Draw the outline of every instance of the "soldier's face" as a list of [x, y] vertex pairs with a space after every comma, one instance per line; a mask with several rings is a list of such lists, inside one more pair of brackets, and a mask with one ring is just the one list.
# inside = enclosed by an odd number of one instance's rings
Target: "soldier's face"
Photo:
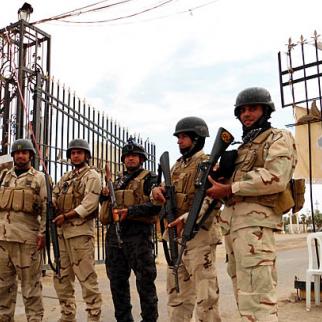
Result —
[[179, 146], [180, 151], [182, 150], [189, 149], [192, 145], [193, 143], [191, 138], [185, 133], [180, 133], [177, 135], [178, 141], [177, 139], [177, 143]]
[[82, 165], [86, 162], [86, 152], [84, 150], [80, 149], [72, 149], [70, 154], [70, 158], [73, 165], [77, 167], [77, 166]]
[[14, 163], [17, 168], [21, 168], [30, 167], [31, 155], [30, 151], [26, 150], [18, 150], [20, 151], [16, 151], [13, 156], [14, 160]]
[[139, 168], [141, 163], [140, 155], [135, 153], [133, 154], [127, 154], [124, 158], [124, 163], [128, 171], [134, 170]]
[[241, 107], [240, 108], [240, 114], [239, 118], [243, 125], [247, 127], [250, 127], [256, 122], [263, 116], [263, 107], [260, 105], [246, 105]]

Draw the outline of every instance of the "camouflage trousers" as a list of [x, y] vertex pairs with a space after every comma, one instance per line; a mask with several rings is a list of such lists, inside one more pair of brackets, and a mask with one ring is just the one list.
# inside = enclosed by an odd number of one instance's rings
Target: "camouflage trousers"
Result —
[[247, 227], [231, 232], [225, 236], [225, 245], [228, 258], [228, 263], [227, 270], [232, 280], [235, 296], [240, 314], [243, 322], [274, 322], [278, 321], [277, 312], [277, 301], [276, 288], [277, 284], [275, 244], [274, 234], [271, 228], [259, 227]]
[[158, 317], [158, 299], [154, 282], [157, 276], [155, 261], [153, 253], [153, 244], [150, 237], [142, 234], [129, 237], [122, 237], [123, 243], [121, 248], [117, 247], [107, 236], [106, 241], [106, 268], [108, 277], [110, 281], [110, 285], [115, 311], [115, 317], [118, 322], [133, 322], [134, 320], [131, 311], [132, 308], [130, 296], [130, 289], [129, 280], [132, 269], [136, 278], [136, 285], [140, 300], [141, 310], [142, 322], [156, 322]]
[[17, 275], [21, 283], [22, 296], [25, 307], [25, 311], [28, 322], [37, 322], [42, 321], [44, 311], [42, 299], [41, 270], [41, 253], [36, 249], [36, 245], [31, 245], [13, 242], [0, 241], [0, 322], [10, 322], [14, 321], [14, 315], [17, 293]]
[[71, 321], [75, 322], [76, 310], [75, 291], [74, 287], [75, 277], [76, 276], [81, 286], [83, 298], [87, 307], [88, 316], [87, 321], [92, 322], [100, 321], [101, 309], [102, 301], [98, 286], [98, 280], [94, 265], [94, 238], [90, 236], [79, 236], [67, 239], [65, 239], [59, 234], [59, 243], [61, 259], [61, 277], [54, 276], [54, 285], [61, 307], [61, 317], [60, 322], [64, 322]]
[[182, 263], [178, 270], [179, 278], [179, 284], [180, 292], [177, 293], [175, 287], [175, 278], [172, 269], [168, 267], [167, 276], [168, 309], [169, 319], [172, 322], [190, 322], [193, 316], [194, 309], [196, 321], [219, 322], [221, 321], [218, 308], [219, 292], [215, 263], [215, 250], [216, 244], [211, 242], [212, 237], [209, 231], [205, 231], [201, 229], [195, 237], [187, 243], [187, 248], [183, 256]]

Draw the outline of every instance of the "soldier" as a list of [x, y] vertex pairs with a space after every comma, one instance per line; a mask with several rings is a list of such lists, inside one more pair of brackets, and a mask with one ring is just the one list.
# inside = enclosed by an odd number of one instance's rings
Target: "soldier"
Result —
[[14, 162], [14, 167], [1, 175], [0, 198], [0, 299], [1, 303], [0, 308], [0, 321], [5, 322], [9, 322], [14, 321], [14, 315], [17, 291], [17, 274], [21, 284], [21, 288], [27, 321], [30, 322], [42, 321], [44, 311], [41, 292], [42, 288], [40, 279], [41, 275], [41, 251], [44, 246], [44, 241], [46, 214], [46, 200], [47, 194], [44, 174], [34, 169], [31, 165], [31, 161], [35, 154], [32, 142], [26, 139], [19, 139], [13, 142], [11, 154]]
[[[153, 225], [156, 221], [156, 217], [161, 207], [152, 205], [149, 199], [152, 185], [157, 184], [157, 179], [156, 175], [143, 168], [143, 163], [148, 158], [143, 147], [130, 138], [127, 143], [122, 149], [121, 159], [125, 166], [126, 171], [118, 176], [114, 184], [117, 208], [113, 210], [113, 216], [109, 217], [107, 212], [101, 214], [101, 222], [108, 225], [106, 236], [106, 269], [110, 284], [115, 311], [115, 317], [118, 322], [134, 322], [131, 311], [129, 278], [132, 269], [136, 277], [136, 284], [138, 293], [140, 298], [142, 322], [156, 322], [158, 317], [157, 298], [156, 288], [154, 282], [156, 278], [156, 269], [152, 239]], [[120, 219], [120, 235], [121, 243], [116, 234], [116, 225], [111, 217], [118, 222]]]
[[292, 200], [287, 186], [292, 176], [296, 163], [296, 153], [294, 140], [290, 132], [284, 130], [272, 128], [269, 119], [275, 108], [269, 92], [265, 88], [252, 87], [241, 91], [237, 97], [235, 107], [235, 115], [243, 125], [243, 143], [238, 149], [238, 155], [234, 165], [235, 169], [228, 183], [219, 183], [209, 178], [213, 185], [208, 191], [208, 195], [214, 198], [228, 198], [220, 220], [225, 236], [226, 251], [228, 256], [228, 273], [232, 279], [239, 311], [243, 321], [264, 322], [278, 321], [276, 287], [277, 283], [276, 268], [276, 252], [273, 232], [282, 230], [282, 214], [292, 208]]
[[[215, 249], [217, 244], [220, 243], [220, 235], [216, 233], [219, 229], [213, 229], [216, 224], [216, 215], [217, 209], [211, 213], [211, 214], [194, 238], [187, 242], [187, 246], [182, 259], [182, 265], [178, 268], [180, 292], [176, 293], [174, 277], [171, 268], [168, 268], [167, 276], [168, 309], [170, 322], [190, 322], [195, 306], [195, 313], [196, 321], [218, 322], [221, 321], [218, 308], [219, 291], [215, 265]], [[208, 157], [202, 150], [205, 142], [205, 138], [209, 136], [208, 128], [203, 119], [196, 117], [187, 117], [182, 119], [177, 123], [174, 134], [178, 138], [177, 142], [182, 156], [177, 161], [171, 170], [171, 174], [172, 182], [175, 187], [177, 208], [177, 216], [181, 219], [176, 221], [176, 225], [181, 222], [183, 226], [182, 220], [191, 207], [196, 189], [194, 184], [198, 169], [201, 162], [205, 161]], [[155, 201], [163, 203], [165, 202], [163, 187], [157, 187], [152, 190], [152, 196]]]
[[100, 321], [102, 300], [98, 287], [97, 275], [95, 271], [94, 250], [94, 219], [97, 215], [101, 188], [101, 183], [99, 174], [88, 165], [91, 153], [88, 143], [84, 140], [80, 139], [75, 139], [70, 142], [67, 149], [67, 158], [70, 159], [74, 169], [64, 174], [53, 190], [53, 201], [56, 205], [58, 214], [54, 220], [58, 228], [59, 245], [61, 258], [61, 277], [54, 275], [54, 285], [61, 307], [61, 315], [60, 322], [75, 321], [76, 311], [75, 292], [74, 288], [75, 274], [79, 281], [82, 289], [83, 298], [87, 306], [88, 322]]

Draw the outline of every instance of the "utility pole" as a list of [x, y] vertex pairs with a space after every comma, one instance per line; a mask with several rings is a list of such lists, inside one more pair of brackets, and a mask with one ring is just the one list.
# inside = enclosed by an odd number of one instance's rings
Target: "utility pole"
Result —
[[[50, 35], [29, 23], [30, 14], [33, 12], [33, 8], [26, 2], [18, 11], [18, 21], [0, 30], [0, 64], [1, 68], [0, 73], [0, 109], [7, 118], [0, 119], [0, 140], [1, 148], [0, 155], [9, 153], [8, 148], [14, 140], [21, 138], [27, 138], [32, 139], [44, 151], [46, 147], [47, 134], [44, 130], [45, 126], [42, 121], [44, 114], [48, 112], [48, 98], [49, 88], [50, 66]], [[35, 161], [39, 163], [39, 157]]]

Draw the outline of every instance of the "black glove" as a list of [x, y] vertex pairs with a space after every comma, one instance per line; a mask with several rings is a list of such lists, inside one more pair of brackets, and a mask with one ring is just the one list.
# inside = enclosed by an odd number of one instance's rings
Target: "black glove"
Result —
[[238, 154], [237, 150], [230, 150], [224, 152], [220, 159], [219, 166], [219, 168], [215, 171], [214, 171], [210, 174], [213, 179], [217, 180], [220, 178], [224, 177], [225, 179], [229, 179], [232, 175], [235, 169], [235, 162], [237, 158]]

